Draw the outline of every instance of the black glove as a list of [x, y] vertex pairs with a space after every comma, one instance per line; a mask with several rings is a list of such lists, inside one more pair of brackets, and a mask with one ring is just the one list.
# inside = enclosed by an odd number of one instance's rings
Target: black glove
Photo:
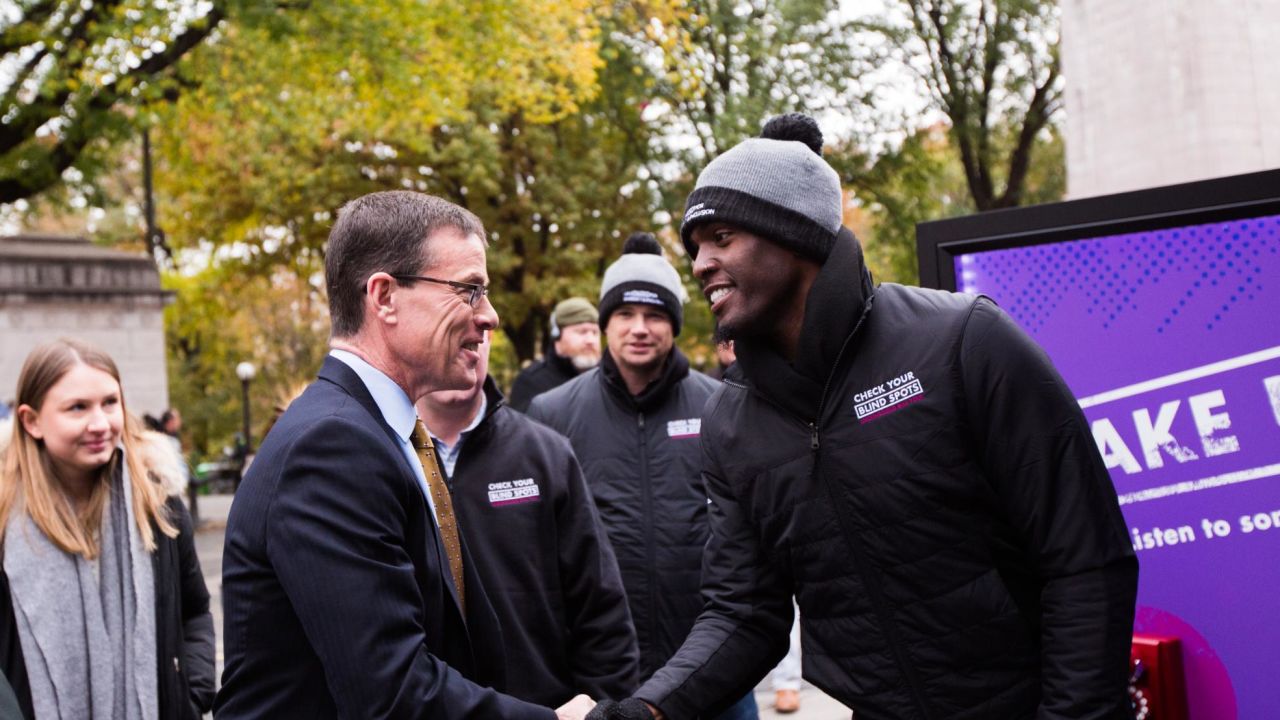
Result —
[[618, 702], [608, 700], [600, 701], [588, 714], [584, 720], [654, 720], [654, 716], [642, 700], [635, 698], [628, 698]]

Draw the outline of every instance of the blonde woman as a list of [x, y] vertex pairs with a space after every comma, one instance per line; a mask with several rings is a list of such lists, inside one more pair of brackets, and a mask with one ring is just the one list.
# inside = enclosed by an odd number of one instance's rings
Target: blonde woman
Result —
[[211, 706], [214, 692], [214, 636], [208, 594], [195, 553], [191, 521], [180, 500], [181, 462], [166, 437], [144, 431], [126, 409], [117, 367], [104, 351], [75, 340], [61, 340], [36, 348], [25, 361], [19, 379], [8, 449], [0, 449], [0, 666], [27, 720], [53, 718], [176, 719], [197, 718]]

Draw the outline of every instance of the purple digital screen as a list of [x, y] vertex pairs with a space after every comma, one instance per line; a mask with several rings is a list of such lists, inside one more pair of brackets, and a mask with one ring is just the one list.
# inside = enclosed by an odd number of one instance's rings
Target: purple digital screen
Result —
[[961, 255], [954, 258], [957, 289], [991, 296], [1046, 350], [1080, 402], [1114, 482], [1140, 563], [1137, 631], [1182, 638], [1190, 720], [1280, 717], [1280, 695], [1274, 675], [1280, 666], [1280, 216], [1267, 216]]

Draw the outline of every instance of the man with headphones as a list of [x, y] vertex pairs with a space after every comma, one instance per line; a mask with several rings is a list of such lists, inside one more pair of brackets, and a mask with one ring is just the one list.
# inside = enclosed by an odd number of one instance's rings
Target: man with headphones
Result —
[[597, 310], [586, 298], [572, 297], [557, 304], [552, 314], [550, 335], [554, 343], [543, 359], [533, 362], [519, 373], [513, 384], [508, 402], [509, 406], [521, 412], [526, 412], [533, 398], [566, 382], [597, 365], [601, 359], [600, 334]]

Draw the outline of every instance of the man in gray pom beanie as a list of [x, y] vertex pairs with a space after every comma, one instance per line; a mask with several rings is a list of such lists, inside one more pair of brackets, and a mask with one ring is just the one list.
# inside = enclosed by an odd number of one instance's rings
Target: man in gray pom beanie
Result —
[[587, 720], [690, 719], [716, 713], [757, 683], [786, 654], [795, 598], [800, 608], [804, 677], [855, 711], [858, 718], [1132, 719], [1127, 683], [1138, 566], [1109, 476], [1079, 406], [1043, 351], [987, 298], [871, 282], [857, 240], [841, 224], [842, 197], [838, 175], [821, 157], [822, 135], [811, 117], [790, 115], [770, 120], [760, 138], [744, 141], [708, 164], [689, 198], [681, 233], [722, 338], [735, 340], [736, 372], [708, 402], [701, 437], [711, 530], [703, 561], [703, 611], [678, 653], [628, 700], [598, 704]]
[[[597, 307], [607, 346], [598, 367], [533, 399], [528, 415], [566, 436], [580, 462], [617, 559], [640, 646], [640, 679], [646, 678], [668, 661], [691, 629], [702, 606], [700, 588], [703, 549], [708, 539], [708, 507], [702, 479], [699, 439], [702, 408], [720, 383], [690, 369], [687, 359], [673, 343], [681, 328], [686, 293], [676, 269], [663, 256], [656, 238], [645, 232], [628, 237], [621, 256], [605, 271]], [[738, 693], [722, 720], [754, 720], [758, 715], [749, 687]]]
[[600, 290], [599, 319], [601, 330], [606, 329], [612, 313], [624, 304], [651, 305], [663, 309], [671, 323], [674, 337], [679, 335], [683, 318], [683, 305], [689, 297], [676, 270], [663, 256], [655, 238], [647, 233], [636, 233], [629, 238], [621, 257], [606, 269]]

